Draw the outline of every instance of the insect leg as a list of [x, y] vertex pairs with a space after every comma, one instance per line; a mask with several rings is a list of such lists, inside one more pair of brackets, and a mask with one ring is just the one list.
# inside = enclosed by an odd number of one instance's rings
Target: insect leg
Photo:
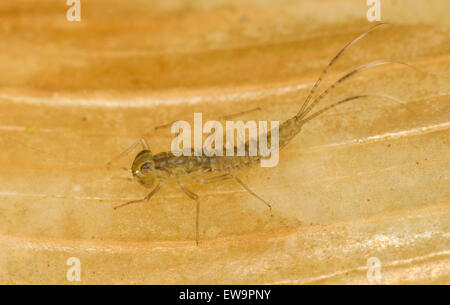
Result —
[[264, 203], [270, 210], [270, 211], [272, 210], [272, 206], [270, 204], [255, 193], [242, 182], [238, 177], [234, 176], [232, 176], [236, 181], [237, 182], [248, 192], [255, 197]]
[[259, 107], [255, 107], [255, 108], [237, 113], [223, 116], [218, 118], [218, 120], [222, 121], [223, 120], [227, 120], [232, 119], [236, 117], [238, 117], [245, 114], [251, 113], [256, 111], [260, 111], [262, 109]]
[[168, 123], [161, 125], [155, 127], [154, 130], [157, 131], [159, 129], [167, 128], [171, 126], [172, 124], [176, 122], [176, 120], [173, 121], [169, 122], [171, 123]]
[[114, 210], [131, 204], [143, 202], [150, 200], [153, 195], [158, 191], [159, 191], [162, 185], [163, 184], [159, 182], [155, 188], [144, 198], [140, 200], [136, 200], [130, 201], [124, 204], [114, 207]]
[[271, 210], [272, 210], [272, 208], [270, 204], [262, 198], [255, 193], [248, 187], [237, 177], [231, 174], [227, 173], [228, 174], [224, 174], [209, 178], [196, 178], [197, 181], [205, 184], [217, 182], [225, 180], [234, 178], [244, 189], [252, 195], [254, 196], [261, 201]]
[[200, 201], [198, 195], [187, 189], [182, 181], [178, 180], [177, 181], [180, 187], [185, 194], [192, 199], [196, 201], [196, 243], [197, 247], [199, 243], [199, 221], [200, 205]]
[[127, 155], [133, 150], [140, 144], [142, 145], [143, 149], [148, 150], [150, 150], [148, 144], [144, 138], [140, 138], [139, 140], [134, 143], [128, 148], [116, 157], [107, 163], [108, 166], [112, 164], [111, 163]]

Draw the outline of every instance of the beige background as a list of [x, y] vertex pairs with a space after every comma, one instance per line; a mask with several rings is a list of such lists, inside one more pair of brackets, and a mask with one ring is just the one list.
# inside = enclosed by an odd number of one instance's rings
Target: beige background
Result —
[[364, 72], [335, 91], [324, 101], [324, 105], [350, 94], [373, 92], [393, 95], [406, 103], [402, 105], [376, 98], [350, 103], [327, 113], [306, 125], [303, 132], [281, 153], [279, 167], [262, 169], [258, 167], [241, 173], [240, 178], [274, 206], [272, 218], [266, 208], [231, 181], [213, 185], [189, 185], [202, 199], [200, 224], [201, 244], [195, 247], [195, 204], [171, 183], [149, 202], [114, 211], [112, 206], [145, 196], [146, 190], [136, 183], [115, 178], [128, 176], [133, 154], [107, 169], [106, 163], [141, 136], [146, 136], [154, 152], [168, 151], [172, 137], [168, 129], [154, 131], [154, 127], [176, 119], [193, 120], [193, 111], [201, 111], [205, 121], [260, 106], [261, 110], [240, 117], [245, 120], [283, 120], [295, 114], [319, 73], [342, 46], [372, 25], [365, 18], [367, 8], [364, 0], [280, 1], [138, 1], [82, 0], [82, 19], [80, 23], [66, 21], [64, 0], [31, 1], [19, 0], [0, 2], [0, 283], [66, 283], [67, 259], [76, 256], [82, 261], [82, 284], [100, 283], [201, 284], [218, 283], [265, 284], [368, 283], [366, 261], [370, 256], [381, 259], [382, 283], [450, 283], [449, 102], [449, 0], [382, 1], [382, 19], [394, 25], [381, 27], [349, 50], [331, 71], [322, 88], [350, 68], [377, 59], [404, 61], [428, 73], [422, 73], [400, 66], [386, 66]]

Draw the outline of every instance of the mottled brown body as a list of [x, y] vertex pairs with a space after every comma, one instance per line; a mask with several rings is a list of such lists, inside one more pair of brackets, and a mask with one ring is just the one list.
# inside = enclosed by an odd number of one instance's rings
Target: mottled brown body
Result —
[[[225, 148], [222, 156], [193, 156], [193, 150], [190, 156], [176, 156], [170, 152], [164, 152], [156, 154], [152, 158], [155, 170], [159, 171], [158, 178], [167, 178], [172, 175], [218, 173], [230, 172], [259, 164], [260, 160], [263, 158], [258, 151], [256, 156], [249, 156], [249, 140], [245, 145], [245, 156], [237, 156], [237, 147], [234, 147], [234, 156], [227, 156]], [[301, 130], [302, 124], [297, 115], [282, 123], [279, 128], [279, 147], [280, 149], [287, 145]], [[263, 136], [267, 137], [268, 148], [270, 148], [271, 138], [271, 131]], [[138, 163], [146, 160], [138, 160]], [[254, 138], [250, 141], [256, 141]]]
[[209, 157], [204, 155], [200, 156], [175, 156], [170, 152], [159, 153], [152, 158], [155, 163], [155, 169], [169, 172], [170, 173], [179, 173], [178, 170], [182, 170], [185, 174], [198, 173], [218, 173], [232, 171], [241, 169], [245, 167], [250, 167], [259, 162], [260, 158], [259, 156], [249, 156], [247, 150], [245, 156], [213, 156]]

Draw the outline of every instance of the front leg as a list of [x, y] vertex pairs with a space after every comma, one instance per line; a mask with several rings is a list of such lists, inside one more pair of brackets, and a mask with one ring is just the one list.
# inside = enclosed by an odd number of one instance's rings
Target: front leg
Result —
[[144, 198], [140, 200], [136, 200], [130, 201], [124, 204], [114, 207], [114, 210], [131, 204], [138, 203], [150, 200], [153, 195], [158, 191], [159, 191], [162, 185], [162, 183], [160, 182], [158, 182], [157, 186]]
[[107, 166], [109, 166], [114, 162], [119, 159], [127, 155], [133, 150], [141, 143], [142, 149], [146, 150], [150, 150], [149, 146], [146, 140], [142, 137], [134, 143], [124, 151], [120, 154], [107, 163]]

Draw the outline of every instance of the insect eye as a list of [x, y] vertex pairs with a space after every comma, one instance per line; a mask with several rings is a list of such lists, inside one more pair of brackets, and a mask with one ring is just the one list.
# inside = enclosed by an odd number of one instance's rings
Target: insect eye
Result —
[[140, 171], [144, 173], [149, 171], [150, 170], [152, 166], [151, 162], [146, 162], [140, 167]]

